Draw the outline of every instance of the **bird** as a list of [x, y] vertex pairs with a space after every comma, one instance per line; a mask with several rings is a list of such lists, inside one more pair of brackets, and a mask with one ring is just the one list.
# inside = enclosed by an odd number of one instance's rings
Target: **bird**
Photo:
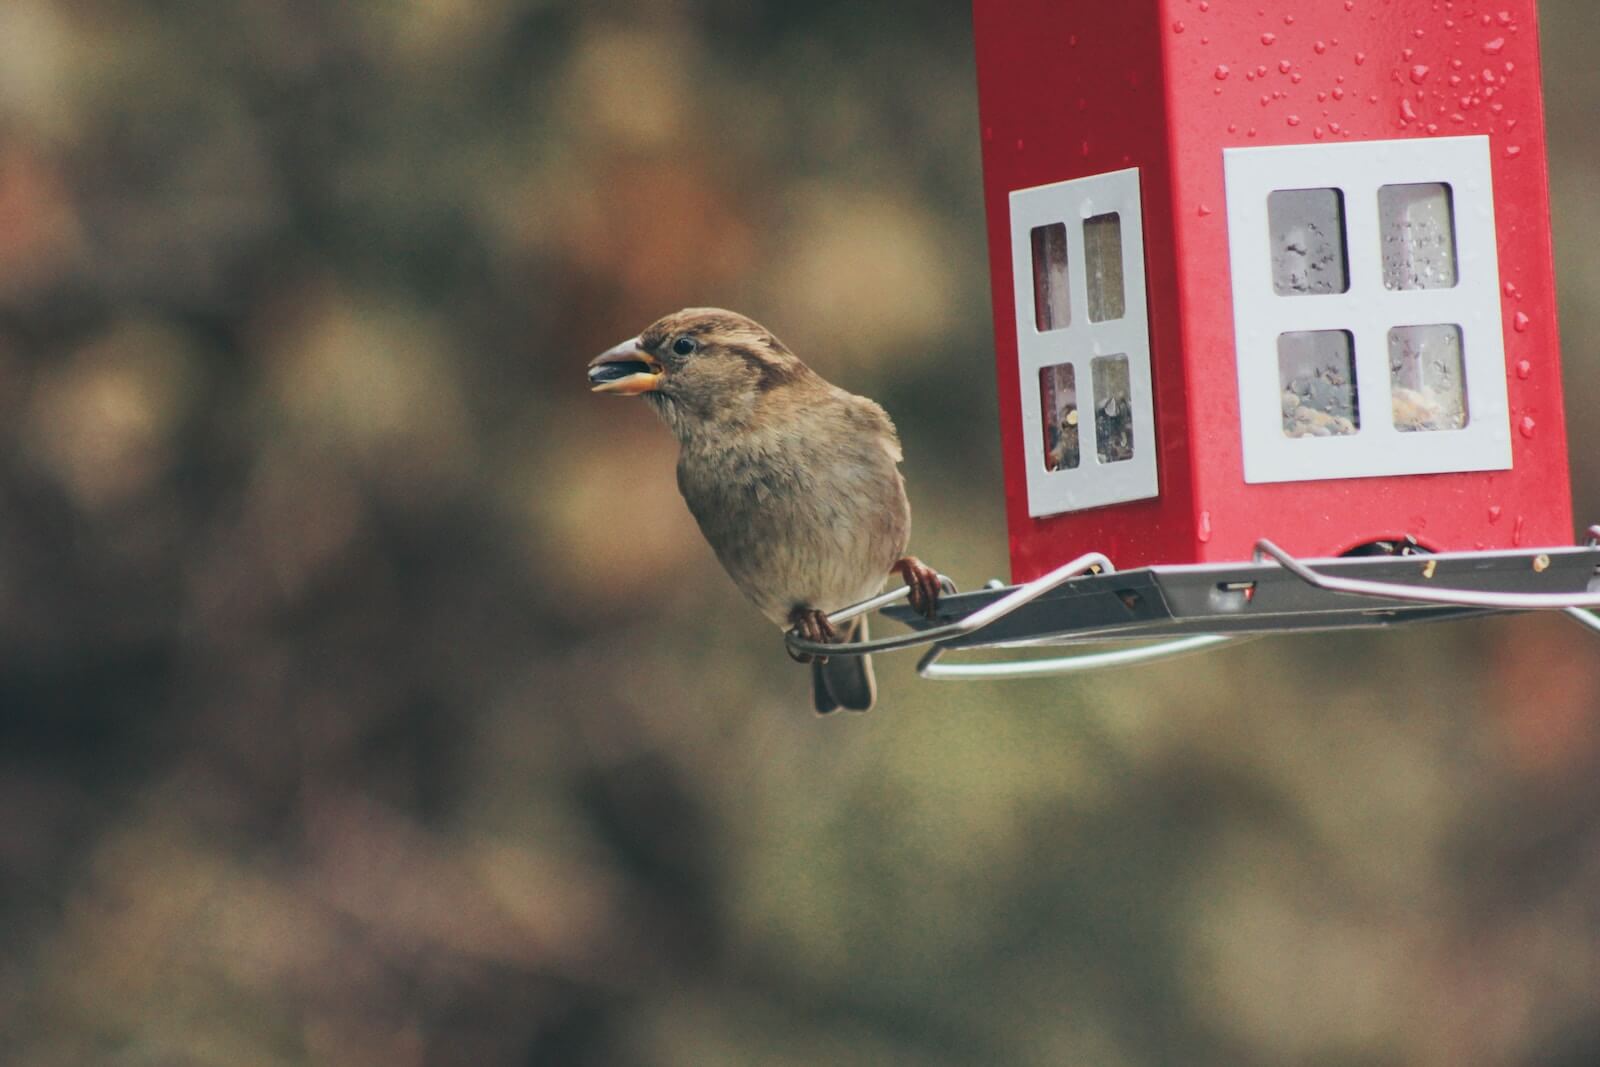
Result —
[[[902, 450], [894, 425], [880, 404], [832, 384], [803, 362], [769, 330], [744, 315], [718, 308], [688, 308], [665, 316], [589, 362], [587, 373], [592, 392], [644, 398], [678, 441], [677, 484], [692, 516], [732, 581], [767, 618], [813, 643], [837, 643], [867, 638], [865, 615], [836, 628], [827, 615], [879, 593], [890, 573], [905, 580], [913, 609], [934, 619], [942, 584], [937, 572], [906, 552], [910, 533], [910, 507], [901, 471]], [[820, 715], [844, 708], [864, 712], [876, 702], [876, 681], [869, 656], [809, 657], [791, 652], [792, 658], [811, 664], [813, 707]]]

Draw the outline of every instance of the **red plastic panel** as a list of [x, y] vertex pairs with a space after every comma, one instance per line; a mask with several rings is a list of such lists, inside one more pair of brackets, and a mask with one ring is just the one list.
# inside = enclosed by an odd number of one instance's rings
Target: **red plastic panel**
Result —
[[[1428, 0], [1319, 0], [1244, 4], [1214, 0], [1138, 0], [1128, 3], [974, 0], [1000, 402], [1014, 578], [1026, 580], [1087, 549], [1105, 550], [1119, 565], [1246, 559], [1257, 537], [1270, 537], [1298, 555], [1334, 555], [1362, 543], [1409, 534], [1436, 550], [1568, 544], [1573, 536], [1560, 380], [1536, 15], [1533, 0], [1501, 0], [1487, 9]], [[1491, 137], [1514, 464], [1508, 471], [1248, 485], [1243, 482], [1222, 160], [1225, 147], [1465, 135]], [[1007, 205], [1010, 190], [1127, 167], [1142, 169], [1161, 496], [1152, 500], [1037, 520], [1029, 519], [1024, 497]]]

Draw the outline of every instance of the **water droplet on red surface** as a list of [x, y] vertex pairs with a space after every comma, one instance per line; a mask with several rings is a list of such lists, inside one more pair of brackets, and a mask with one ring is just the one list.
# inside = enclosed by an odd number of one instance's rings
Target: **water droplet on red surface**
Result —
[[1313, 49], [1316, 54], [1325, 54], [1328, 46], [1325, 41], [1318, 40], [1313, 44]]
[[1514, 298], [1518, 296], [1519, 290], [1513, 281], [1506, 281], [1503, 285], [1503, 290], [1506, 296]]
[[1410, 78], [1413, 83], [1420, 85], [1425, 82], [1430, 72], [1430, 68], [1426, 65], [1422, 64], [1415, 64], [1410, 71]]
[[1496, 523], [1502, 517], [1503, 509], [1500, 505], [1491, 505], [1488, 509], [1488, 520], [1491, 524]]
[[1198, 540], [1202, 543], [1207, 543], [1211, 540], [1212, 534], [1212, 523], [1211, 516], [1209, 511], [1202, 511], [1199, 516], [1197, 531]]
[[1524, 416], [1519, 422], [1518, 427], [1520, 434], [1526, 439], [1532, 439], [1536, 431], [1536, 423], [1532, 416]]
[[1201, 203], [1197, 209], [1197, 214], [1201, 217], [1206, 217], [1212, 214], [1212, 210], [1207, 204]]
[[1514, 523], [1512, 538], [1512, 542], [1514, 546], [1520, 546], [1523, 541], [1523, 532], [1525, 520], [1524, 516], [1518, 515]]
[[1298, 126], [1301, 122], [1300, 116], [1292, 114], [1286, 117], [1286, 122], [1289, 126], [1294, 127]]
[[986, 126], [983, 133], [983, 137], [986, 142], [992, 141], [994, 132], [992, 126]]
[[1515, 371], [1519, 380], [1526, 380], [1530, 377], [1532, 368], [1530, 360], [1519, 360], [1515, 367]]
[[1509, 159], [1516, 158], [1521, 154], [1521, 150], [1520, 146], [1512, 145], [1507, 145], [1504, 151], [1505, 157]]
[[1277, 39], [1276, 35], [1270, 32], [1266, 32], [1261, 35], [1260, 40], [1263, 45], [1270, 46], [1274, 44]]
[[1186, 28], [1184, 23], [1181, 21], [1174, 21], [1171, 28], [1174, 34], [1182, 34]]
[[1502, 36], [1483, 43], [1482, 50], [1485, 54], [1496, 55], [1501, 53], [1505, 45], [1505, 40]]
[[1364, 64], [1366, 60], [1366, 53], [1357, 51], [1354, 56], [1354, 62], [1358, 65]]
[[1015, 140], [1015, 148], [1018, 152], [1024, 149], [1025, 143], [1021, 137]]
[[1531, 321], [1528, 315], [1522, 311], [1517, 311], [1513, 317], [1513, 322], [1514, 330], [1518, 333], [1525, 333], [1529, 328]]
[[1418, 115], [1410, 98], [1402, 98], [1399, 105], [1400, 115], [1403, 122], [1413, 122], [1418, 120]]
[[1229, 67], [1225, 64], [1219, 64], [1214, 71], [1214, 77], [1218, 80], [1226, 80], [1229, 76], [1231, 72]]
[[1278, 68], [1281, 73], [1286, 74], [1290, 72], [1292, 68], [1291, 60], [1285, 59], [1279, 61]]

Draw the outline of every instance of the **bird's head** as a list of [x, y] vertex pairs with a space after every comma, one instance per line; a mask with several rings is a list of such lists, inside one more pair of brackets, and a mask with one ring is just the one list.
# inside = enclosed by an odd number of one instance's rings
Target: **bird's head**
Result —
[[768, 330], [742, 315], [721, 309], [693, 308], [662, 317], [639, 334], [593, 359], [587, 367], [592, 391], [645, 397], [681, 436], [692, 425], [708, 423], [736, 423], [751, 416], [767, 392], [796, 381], [808, 373], [804, 365]]

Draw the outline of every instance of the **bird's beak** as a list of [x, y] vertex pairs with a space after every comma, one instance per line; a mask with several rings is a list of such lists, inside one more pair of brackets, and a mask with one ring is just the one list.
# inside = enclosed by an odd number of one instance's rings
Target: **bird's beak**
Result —
[[662, 364], [641, 348], [637, 337], [614, 347], [592, 360], [587, 367], [592, 392], [603, 392], [624, 395], [635, 395], [658, 389], [665, 370]]

